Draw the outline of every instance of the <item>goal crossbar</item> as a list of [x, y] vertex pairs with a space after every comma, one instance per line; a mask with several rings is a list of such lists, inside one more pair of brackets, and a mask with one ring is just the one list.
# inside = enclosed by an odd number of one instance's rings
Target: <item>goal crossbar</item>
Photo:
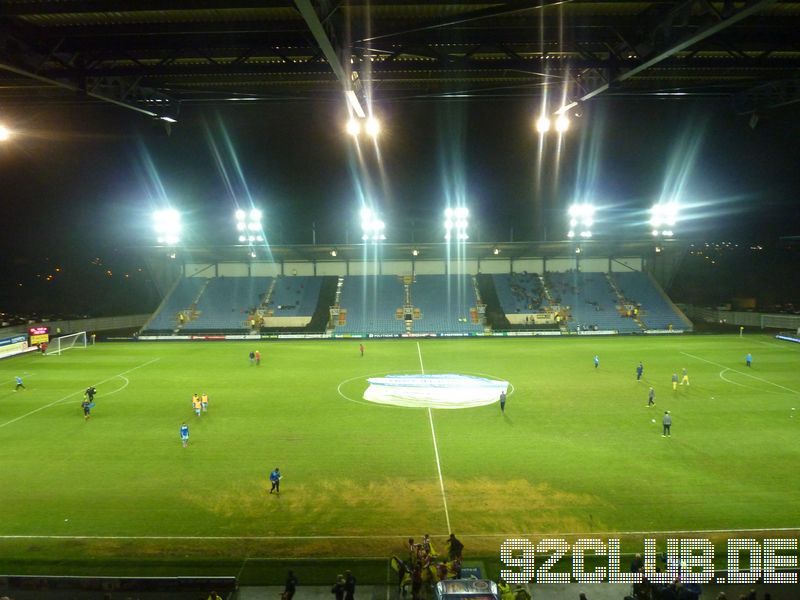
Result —
[[87, 348], [87, 338], [86, 331], [82, 331], [77, 333], [62, 336], [54, 338], [49, 342], [46, 355], [58, 354], [59, 355], [63, 352], [75, 348]]

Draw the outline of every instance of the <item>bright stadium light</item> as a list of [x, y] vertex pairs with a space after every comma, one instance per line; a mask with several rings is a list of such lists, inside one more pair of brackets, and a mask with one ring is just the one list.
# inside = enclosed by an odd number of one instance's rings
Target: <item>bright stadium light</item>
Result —
[[454, 208], [449, 207], [445, 209], [445, 218], [444, 222], [445, 234], [445, 240], [449, 241], [455, 236], [456, 240], [465, 241], [470, 238], [467, 233], [469, 212], [468, 208], [461, 206]]
[[586, 203], [577, 203], [569, 207], [568, 214], [570, 219], [569, 224], [570, 227], [567, 234], [568, 238], [572, 239], [577, 235], [583, 238], [590, 238], [592, 235], [591, 228], [594, 223], [594, 217], [596, 210], [593, 205]]
[[379, 219], [375, 212], [365, 206], [360, 212], [362, 232], [362, 241], [378, 241], [386, 239], [385, 232], [385, 223]]
[[559, 133], [563, 133], [569, 129], [570, 123], [569, 119], [566, 115], [562, 114], [556, 118], [555, 125], [555, 130]]
[[551, 126], [551, 122], [549, 118], [543, 115], [536, 120], [535, 124], [537, 132], [543, 134], [549, 131]]
[[0, 142], [3, 142], [8, 140], [11, 136], [11, 131], [4, 125], [0, 124]]
[[158, 243], [171, 246], [179, 243], [181, 231], [181, 218], [179, 212], [173, 209], [166, 209], [156, 211], [153, 216], [154, 222], [154, 229], [157, 236]]
[[254, 208], [249, 211], [241, 209], [236, 210], [235, 214], [236, 222], [236, 229], [239, 233], [238, 239], [240, 243], [248, 242], [252, 243], [264, 241], [262, 225], [262, 211], [256, 208]]
[[370, 117], [366, 120], [365, 127], [365, 131], [369, 136], [374, 138], [377, 137], [381, 130], [380, 123], [375, 117]]
[[356, 119], [352, 118], [347, 122], [346, 126], [346, 130], [348, 134], [354, 137], [358, 136], [361, 131], [361, 127], [360, 122]]
[[652, 206], [650, 212], [651, 215], [649, 223], [652, 229], [652, 235], [655, 236], [671, 237], [675, 234], [672, 228], [676, 225], [678, 219], [679, 207], [678, 203], [673, 200], [668, 202], [660, 202]]

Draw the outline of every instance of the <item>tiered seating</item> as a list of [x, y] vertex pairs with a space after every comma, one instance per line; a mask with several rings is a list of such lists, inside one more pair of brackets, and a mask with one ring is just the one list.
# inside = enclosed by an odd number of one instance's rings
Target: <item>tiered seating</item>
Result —
[[272, 316], [277, 317], [312, 316], [317, 306], [322, 282], [322, 277], [302, 276], [282, 276], [278, 277], [267, 308], [272, 312]]
[[482, 323], [474, 323], [470, 310], [476, 306], [477, 300], [471, 276], [417, 275], [411, 287], [411, 301], [415, 308], [420, 309], [421, 318], [413, 321], [413, 332], [418, 333], [460, 333], [483, 332]]
[[344, 277], [339, 304], [342, 309], [346, 310], [346, 323], [335, 327], [336, 333], [361, 333], [398, 334], [406, 332], [403, 319], [397, 319], [396, 309], [403, 307], [405, 290], [402, 282], [398, 277], [390, 275]]
[[502, 309], [505, 314], [542, 312], [547, 305], [543, 287], [538, 275], [529, 273], [513, 273], [509, 274], [492, 274], [497, 295]]
[[668, 329], [671, 324], [674, 329], [684, 329], [692, 327], [691, 323], [684, 316], [679, 313], [647, 274], [640, 272], [621, 272], [612, 274], [616, 285], [625, 299], [631, 303], [640, 305], [639, 318], [648, 329]]
[[170, 295], [163, 304], [160, 310], [149, 324], [147, 330], [166, 330], [173, 331], [178, 325], [177, 313], [189, 309], [208, 280], [204, 278], [183, 278], [178, 284]]
[[190, 320], [181, 328], [185, 331], [234, 330], [242, 330], [249, 329], [247, 322], [249, 314], [259, 305], [261, 298], [270, 285], [271, 277], [223, 277], [210, 279], [208, 285], [200, 298], [196, 308], [197, 317]]
[[618, 297], [603, 273], [566, 272], [568, 273], [548, 273], [548, 285], [551, 297], [563, 307], [569, 307], [571, 318], [567, 323], [570, 330], [585, 329], [616, 330], [622, 333], [638, 332], [642, 330], [634, 320], [621, 314]]

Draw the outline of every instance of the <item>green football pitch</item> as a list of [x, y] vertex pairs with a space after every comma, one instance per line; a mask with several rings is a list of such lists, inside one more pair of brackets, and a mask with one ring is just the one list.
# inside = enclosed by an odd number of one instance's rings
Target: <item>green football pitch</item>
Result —
[[[431, 533], [440, 545], [451, 529], [472, 553], [496, 554], [505, 537], [580, 534], [641, 536], [641, 532], [703, 531], [716, 536], [743, 530], [798, 531], [800, 492], [795, 473], [800, 453], [800, 347], [762, 336], [696, 336], [662, 337], [588, 337], [564, 339], [368, 340], [362, 359], [358, 340], [194, 343], [107, 343], [54, 356], [31, 355], [0, 361], [0, 561], [172, 556], [191, 558], [385, 556], [401, 552], [405, 537]], [[497, 404], [454, 411], [374, 405], [361, 399], [370, 375], [422, 373], [480, 374], [509, 381], [513, 387], [504, 415]], [[96, 406], [86, 422], [80, 407], [84, 388], [97, 386]], [[210, 395], [209, 412], [195, 417], [189, 400], [194, 392]], [[268, 473], [277, 465], [284, 474], [280, 496], [269, 495]], [[672, 390], [671, 375], [687, 367], [691, 385]], [[672, 436], [662, 438], [661, 418], [665, 409], [673, 416]], [[184, 420], [190, 427], [189, 447], [181, 446], [178, 429]], [[261, 366], [251, 366], [247, 353], [258, 348], [263, 355]], [[656, 406], [647, 408], [648, 388], [656, 389]], [[23, 376], [26, 389], [14, 392], [15, 375]], [[642, 382], [634, 374], [639, 360], [645, 365]], [[752, 369], [743, 364], [747, 352], [753, 353]]]

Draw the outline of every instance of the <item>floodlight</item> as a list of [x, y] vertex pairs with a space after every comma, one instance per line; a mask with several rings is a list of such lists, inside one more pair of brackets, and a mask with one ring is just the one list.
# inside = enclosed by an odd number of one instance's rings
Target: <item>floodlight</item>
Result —
[[370, 209], [366, 207], [363, 207], [360, 212], [362, 232], [363, 230], [362, 240], [366, 241], [371, 239], [375, 241], [387, 239], [384, 233], [385, 227], [385, 223], [377, 217], [377, 215]]
[[11, 136], [11, 132], [6, 126], [2, 125], [0, 125], [0, 142], [5, 141], [7, 141]]
[[581, 253], [581, 249], [582, 248], [578, 247], [575, 250], [576, 255]]
[[652, 232], [651, 232], [654, 237], [659, 235], [659, 231], [654, 229]]
[[493, 254], [495, 255], [499, 255], [501, 251], [500, 250], [498, 247], [495, 247], [493, 250]]
[[336, 257], [337, 255], [337, 251], [334, 249], [330, 251], [330, 255], [333, 257]]
[[558, 133], [562, 133], [566, 132], [569, 128], [570, 122], [567, 116], [562, 114], [557, 117], [555, 124], [555, 128]]
[[247, 240], [246, 236], [242, 235], [240, 235], [238, 239], [240, 240], [238, 241], [242, 243], [245, 242]]
[[237, 220], [242, 221], [246, 218], [246, 214], [244, 210], [240, 209], [239, 209], [235, 211], [235, 216]]
[[537, 132], [543, 134], [549, 131], [551, 124], [550, 119], [543, 115], [536, 120], [535, 124]]
[[371, 137], [376, 137], [380, 132], [380, 124], [378, 120], [374, 117], [370, 117], [366, 120], [365, 127], [365, 132]]
[[657, 253], [661, 253], [662, 252], [662, 248], [660, 246], [656, 246], [655, 248], [655, 252]]
[[672, 201], [668, 202], [660, 202], [652, 206], [650, 211], [651, 213], [650, 223], [653, 228], [657, 228], [662, 225], [673, 226], [676, 224], [679, 210], [679, 206], [677, 202]]
[[252, 258], [256, 258], [256, 253], [255, 251], [251, 251], [250, 253], [250, 257]]
[[445, 216], [444, 227], [446, 232], [445, 236], [445, 240], [450, 241], [453, 237], [450, 231], [455, 230], [454, 239], [463, 241], [469, 239], [466, 230], [468, 227], [468, 219], [469, 211], [467, 207], [463, 206], [459, 206], [454, 208], [450, 207], [445, 209]]
[[415, 249], [412, 250], [412, 256], [416, 256], [415, 257], [419, 255], [419, 250], [415, 248]]
[[242, 221], [238, 221], [236, 225], [237, 230], [240, 231], [244, 231], [246, 228], [246, 224]]
[[359, 135], [361, 130], [361, 126], [359, 121], [355, 119], [350, 119], [346, 125], [346, 130], [348, 134], [355, 137]]
[[159, 244], [174, 245], [180, 241], [181, 223], [180, 215], [175, 209], [163, 209], [155, 212], [153, 216], [154, 220], [154, 229], [157, 235], [157, 240]]
[[569, 239], [575, 237], [577, 231], [580, 236], [584, 238], [592, 237], [590, 229], [594, 223], [594, 215], [596, 210], [594, 206], [588, 203], [577, 203], [569, 206], [568, 213], [570, 217], [569, 224], [570, 228], [568, 234]]
[[261, 221], [262, 217], [262, 211], [256, 208], [252, 208], [250, 212], [250, 219], [255, 222], [257, 221]]

